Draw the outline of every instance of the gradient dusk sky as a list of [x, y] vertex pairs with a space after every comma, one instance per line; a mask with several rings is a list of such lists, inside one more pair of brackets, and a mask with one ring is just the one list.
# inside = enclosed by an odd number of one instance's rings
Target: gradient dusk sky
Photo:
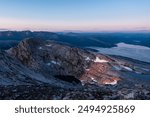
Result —
[[69, 30], [82, 31], [123, 31], [150, 30], [150, 0], [0, 0], [0, 29], [19, 30], [29, 30], [64, 31]]

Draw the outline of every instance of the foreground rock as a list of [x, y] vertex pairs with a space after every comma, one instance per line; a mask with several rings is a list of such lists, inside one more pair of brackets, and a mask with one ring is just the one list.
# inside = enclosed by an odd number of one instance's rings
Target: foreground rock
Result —
[[72, 89], [64, 89], [59, 87], [55, 87], [48, 85], [29, 85], [11, 86], [0, 86], [0, 91], [1, 89], [0, 95], [0, 99], [7, 100], [13, 99], [22, 100], [22, 99], [27, 100], [121, 100], [119, 99], [124, 100], [149, 100], [150, 98], [150, 89], [148, 86], [145, 90], [145, 87], [138, 86], [138, 87], [132, 89], [120, 87], [121, 88], [118, 88], [110, 86], [99, 86], [91, 84], [86, 84], [85, 86], [81, 88]]

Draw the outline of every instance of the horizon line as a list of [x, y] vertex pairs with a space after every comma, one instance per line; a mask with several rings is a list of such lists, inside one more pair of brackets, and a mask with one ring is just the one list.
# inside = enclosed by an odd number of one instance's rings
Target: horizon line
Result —
[[129, 32], [134, 33], [138, 32], [145, 33], [150, 33], [150, 30], [96, 30], [98, 31], [94, 30], [96, 31], [92, 30], [94, 31], [80, 30], [62, 30], [58, 31], [46, 30], [41, 29], [40, 31], [40, 29], [36, 30], [28, 29], [16, 29], [18, 30], [14, 29], [10, 29], [0, 28], [0, 32], [11, 31], [23, 32], [23, 31], [38, 32], [54, 32], [58, 33], [56, 32], [69, 33], [69, 32], [76, 33], [106, 33], [104, 32], [108, 33], [123, 32]]

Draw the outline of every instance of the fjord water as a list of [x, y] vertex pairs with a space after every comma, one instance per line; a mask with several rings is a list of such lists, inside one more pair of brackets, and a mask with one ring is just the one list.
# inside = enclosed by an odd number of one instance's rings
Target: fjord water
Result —
[[116, 44], [118, 46], [116, 47], [109, 48], [93, 47], [89, 47], [96, 50], [98, 50], [99, 53], [107, 54], [112, 55], [117, 55], [127, 57], [134, 59], [135, 59], [146, 62], [150, 62], [150, 48], [148, 47], [137, 45], [128, 44], [124, 43], [120, 43]]

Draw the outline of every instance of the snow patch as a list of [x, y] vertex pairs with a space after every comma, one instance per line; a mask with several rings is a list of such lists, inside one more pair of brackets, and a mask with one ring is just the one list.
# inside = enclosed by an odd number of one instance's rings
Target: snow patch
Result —
[[117, 80], [112, 81], [114, 82], [105, 82], [105, 84], [116, 85], [117, 84]]
[[103, 59], [98, 58], [100, 57], [96, 57], [96, 60], [95, 58], [94, 62], [101, 63], [106, 63], [109, 62]]
[[91, 76], [92, 81], [97, 82], [97, 80], [96, 80], [92, 77]]
[[89, 71], [91, 69], [86, 69], [86, 71]]
[[95, 80], [93, 79], [95, 78], [91, 77], [92, 80]]
[[125, 66], [122, 66], [123, 68], [129, 71], [133, 71], [133, 69], [129, 67]]
[[85, 84], [85, 80], [80, 80], [83, 87]]
[[137, 74], [141, 74], [141, 72], [136, 71], [135, 73]]
[[52, 64], [59, 65], [60, 65], [60, 63], [52, 60], [52, 61], [46, 64], [49, 66]]
[[92, 60], [88, 57], [86, 57], [85, 60], [87, 61]]
[[41, 47], [37, 48], [41, 50], [43, 48]]
[[120, 66], [113, 66], [115, 70], [119, 71], [122, 70]]

